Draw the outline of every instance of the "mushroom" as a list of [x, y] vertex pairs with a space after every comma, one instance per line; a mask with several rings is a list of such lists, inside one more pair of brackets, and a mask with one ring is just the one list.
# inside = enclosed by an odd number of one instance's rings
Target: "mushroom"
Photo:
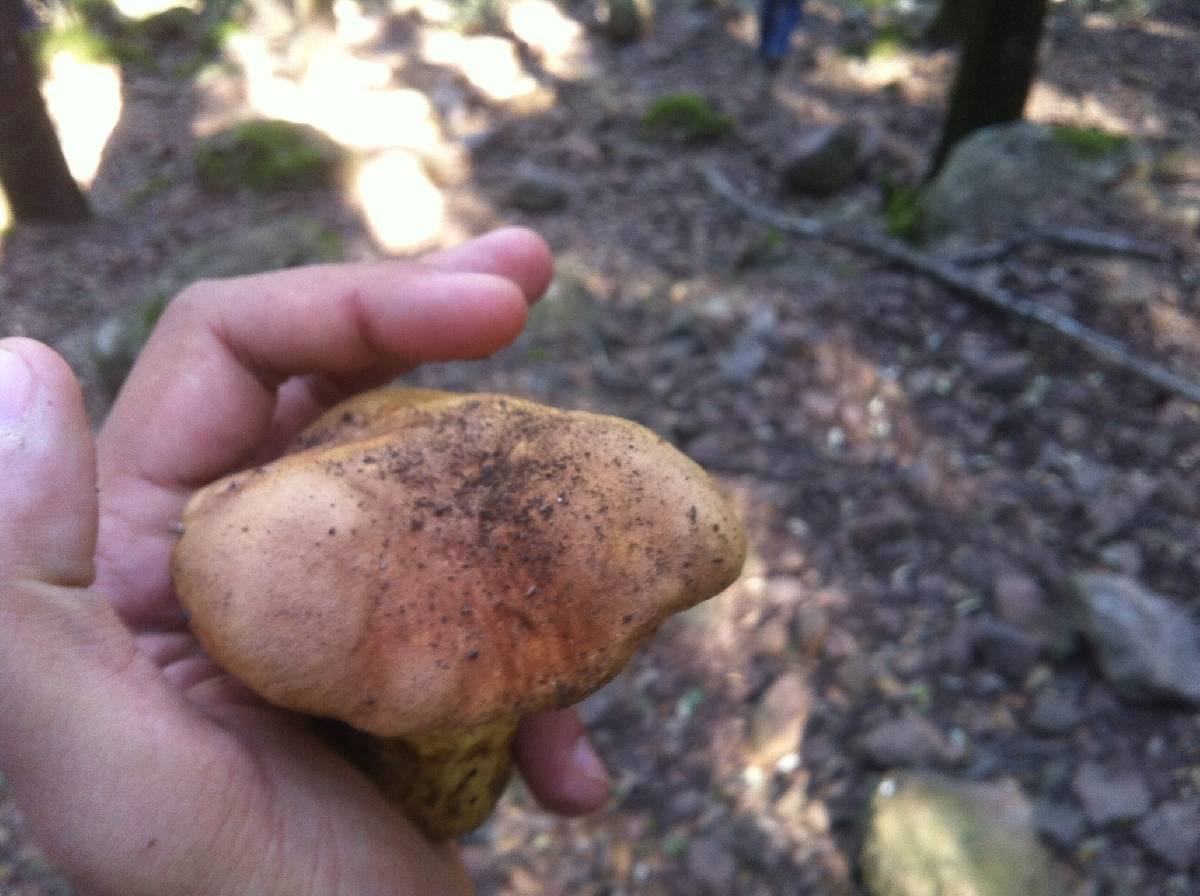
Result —
[[704, 471], [658, 436], [627, 420], [581, 412], [565, 412], [507, 396], [392, 388], [365, 393], [333, 408], [303, 432], [286, 455], [270, 464], [235, 473], [198, 491], [187, 505], [172, 561], [173, 582], [198, 640], [219, 664], [273, 705], [339, 722], [341, 746], [432, 839], [446, 839], [473, 829], [486, 818], [510, 777], [510, 743], [521, 715], [575, 703], [611, 679], [666, 618], [722, 591], [737, 577], [744, 559], [745, 541], [739, 523]]

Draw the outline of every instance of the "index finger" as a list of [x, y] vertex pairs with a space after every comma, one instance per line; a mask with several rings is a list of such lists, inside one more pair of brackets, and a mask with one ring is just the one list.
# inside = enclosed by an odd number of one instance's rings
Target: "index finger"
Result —
[[167, 561], [173, 538], [170, 530], [192, 489], [246, 463], [270, 432], [280, 385], [293, 376], [315, 374], [346, 380], [367, 371], [376, 376], [393, 375], [422, 362], [484, 356], [512, 342], [525, 322], [528, 300], [544, 289], [551, 269], [548, 248], [529, 231], [505, 230], [423, 262], [386, 262], [364, 265], [327, 265], [199, 284], [186, 290], [167, 310], [135, 366], [97, 440], [101, 511], [96, 583], [112, 597], [128, 623], [140, 628], [175, 624], [178, 610], [171, 605]]

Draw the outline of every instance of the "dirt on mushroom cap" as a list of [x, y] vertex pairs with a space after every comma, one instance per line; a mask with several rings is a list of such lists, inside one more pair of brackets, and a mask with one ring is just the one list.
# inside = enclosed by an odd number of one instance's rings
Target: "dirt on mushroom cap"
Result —
[[389, 738], [429, 728], [468, 727], [508, 713], [570, 704], [612, 677], [667, 616], [719, 592], [737, 576], [746, 548], [739, 524], [702, 470], [660, 438], [627, 420], [558, 410], [503, 396], [378, 390], [344, 406], [306, 430], [296, 453], [213, 484], [192, 498], [172, 563], [176, 586], [198, 636], [216, 660], [274, 704], [342, 720], [361, 730]]

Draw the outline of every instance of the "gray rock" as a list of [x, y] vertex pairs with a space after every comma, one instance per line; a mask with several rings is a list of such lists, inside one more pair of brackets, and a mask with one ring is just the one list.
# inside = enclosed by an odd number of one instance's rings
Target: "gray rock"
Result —
[[1149, 852], [1175, 870], [1186, 870], [1200, 861], [1200, 802], [1189, 800], [1164, 803], [1137, 825], [1134, 830], [1135, 836]]
[[1153, 175], [1157, 180], [1170, 184], [1200, 183], [1200, 148], [1182, 146], [1167, 150], [1158, 157], [1154, 164]]
[[1034, 809], [1035, 824], [1039, 833], [1053, 845], [1067, 852], [1074, 852], [1086, 833], [1086, 820], [1083, 814], [1068, 804], [1049, 802], [1039, 802]]
[[1087, 762], [1079, 768], [1072, 782], [1072, 789], [1082, 806], [1088, 821], [1094, 826], [1098, 827], [1118, 822], [1137, 821], [1151, 809], [1151, 794], [1143, 777], [1137, 772], [1111, 772], [1099, 763]]
[[973, 647], [975, 655], [988, 667], [998, 672], [1011, 680], [1021, 680], [1029, 673], [1039, 658], [1040, 650], [1037, 640], [1017, 627], [993, 618], [985, 617], [976, 624], [973, 635]]
[[876, 789], [868, 809], [861, 860], [862, 877], [870, 896], [1061, 896], [1061, 878], [1048, 852], [1036, 840], [1032, 808], [1015, 783], [973, 784], [930, 774], [906, 773], [887, 776]]
[[785, 755], [799, 749], [805, 725], [812, 707], [812, 695], [811, 684], [806, 676], [798, 672], [789, 672], [778, 676], [765, 691], [755, 707], [751, 716], [750, 733], [754, 761], [769, 770]]
[[1036, 733], [1050, 735], [1060, 735], [1073, 731], [1087, 716], [1081, 705], [1081, 695], [1075, 690], [1065, 686], [1052, 684], [1044, 688], [1037, 694], [1028, 718], [1029, 725]]
[[1137, 543], [1129, 541], [1111, 543], [1102, 548], [1100, 554], [1101, 558], [1108, 567], [1116, 573], [1131, 577], [1137, 577], [1141, 572], [1144, 565], [1144, 558], [1142, 550]]
[[854, 181], [859, 166], [861, 137], [858, 129], [852, 124], [844, 123], [819, 128], [806, 135], [788, 150], [779, 167], [782, 183], [788, 193], [799, 195], [829, 195]]
[[853, 519], [849, 525], [848, 535], [853, 545], [862, 551], [869, 551], [895, 542], [912, 535], [916, 521], [910, 510], [902, 504], [886, 505], [878, 510]]
[[1147, 589], [1132, 579], [1104, 573], [1080, 573], [1071, 578], [1067, 590], [1072, 616], [1081, 634], [1091, 647], [1106, 678], [1125, 697], [1137, 700], [1173, 699], [1200, 706], [1200, 632], [1187, 614], [1165, 598]]
[[1032, 377], [1032, 364], [1029, 356], [1026, 352], [1014, 351], [988, 357], [976, 366], [976, 383], [979, 390], [1003, 397], [1015, 397], [1025, 390]]
[[527, 162], [519, 166], [509, 191], [507, 202], [511, 207], [533, 214], [544, 213], [558, 210], [568, 205], [572, 183], [568, 179], [557, 173]]
[[1082, 159], [1046, 127], [1031, 122], [1021, 121], [977, 130], [954, 148], [941, 172], [925, 190], [922, 202], [930, 229], [936, 233], [955, 231], [981, 238], [999, 238], [1030, 219], [1052, 211], [1054, 203], [1085, 202], [1119, 175], [1124, 160], [1116, 156], [1093, 160]]
[[154, 287], [145, 298], [101, 323], [93, 337], [92, 354], [103, 387], [110, 399], [114, 397], [170, 298], [186, 285], [202, 279], [231, 277], [285, 268], [307, 263], [338, 260], [343, 253], [340, 235], [306, 218], [291, 217], [263, 224], [196, 244], [175, 258], [160, 275]]
[[730, 348], [722, 360], [722, 373], [728, 381], [736, 385], [744, 385], [756, 378], [765, 366], [769, 357], [767, 341], [770, 334], [778, 325], [778, 317], [773, 308], [767, 307], [755, 312], [741, 329]]
[[876, 725], [859, 739], [856, 749], [869, 761], [879, 766], [922, 766], [957, 758], [956, 752], [938, 727], [925, 717], [909, 711], [899, 718]]
[[701, 892], [721, 896], [733, 892], [738, 868], [737, 862], [730, 850], [720, 841], [714, 837], [701, 837], [691, 841], [688, 847], [686, 857], [686, 866], [689, 874], [702, 888]]
[[607, 0], [603, 3], [604, 13], [604, 30], [610, 40], [620, 43], [636, 40], [648, 30], [654, 18], [654, 9], [650, 0]]

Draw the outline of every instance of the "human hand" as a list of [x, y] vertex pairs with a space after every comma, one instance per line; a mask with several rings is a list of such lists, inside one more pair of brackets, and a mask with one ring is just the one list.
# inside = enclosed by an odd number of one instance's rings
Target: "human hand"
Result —
[[[0, 340], [0, 729], [0, 761], [39, 840], [84, 889], [95, 894], [318, 896], [471, 892], [453, 844], [428, 844], [352, 766], [325, 748], [303, 720], [264, 705], [213, 666], [190, 635], [168, 579], [173, 530], [191, 490], [232, 470], [270, 458], [310, 419], [340, 399], [427, 361], [487, 355], [516, 338], [528, 305], [548, 284], [552, 262], [543, 242], [527, 231], [508, 229], [416, 263], [324, 266], [197, 284], [170, 304], [93, 446], [77, 383], [63, 360], [38, 342]], [[549, 808], [570, 813], [594, 810], [607, 796], [607, 778], [572, 711], [527, 719], [516, 743], [518, 765], [535, 796]]]

